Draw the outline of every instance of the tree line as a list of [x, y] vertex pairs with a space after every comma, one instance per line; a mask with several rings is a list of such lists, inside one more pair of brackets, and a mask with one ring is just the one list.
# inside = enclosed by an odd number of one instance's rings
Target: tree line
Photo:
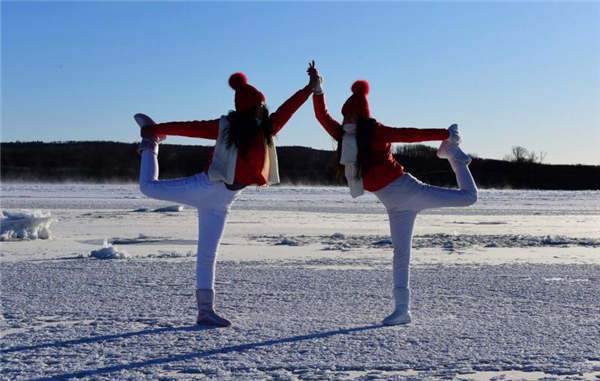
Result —
[[[137, 144], [92, 141], [88, 142], [17, 142], [0, 144], [1, 170], [0, 177], [2, 181], [45, 182], [66, 182], [70, 181], [100, 183], [121, 182], [137, 182], [140, 160], [136, 152]], [[495, 160], [475, 157], [470, 167], [478, 185], [483, 188], [544, 189], [580, 190], [585, 189], [600, 189], [600, 166], [580, 165], [544, 165], [537, 160]], [[334, 152], [297, 146], [277, 147], [280, 177], [283, 184], [325, 185], [342, 185], [336, 177], [337, 166]], [[435, 154], [436, 150], [428, 146], [411, 144], [399, 146], [394, 150], [394, 158], [404, 165], [405, 170], [426, 183], [442, 186], [456, 186], [455, 178], [447, 161], [438, 159]], [[160, 178], [172, 178], [188, 176], [202, 171], [208, 164], [211, 147], [201, 146], [161, 144], [159, 160]]]

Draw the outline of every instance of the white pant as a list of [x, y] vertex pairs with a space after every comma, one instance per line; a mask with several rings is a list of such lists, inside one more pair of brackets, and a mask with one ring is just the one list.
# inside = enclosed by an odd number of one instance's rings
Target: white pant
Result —
[[157, 157], [150, 149], [145, 149], [141, 155], [140, 182], [140, 189], [142, 193], [149, 197], [162, 200], [185, 204], [197, 208], [199, 221], [196, 273], [196, 289], [214, 289], [215, 268], [217, 251], [224, 229], [225, 222], [231, 205], [240, 191], [232, 191], [226, 188], [224, 183], [218, 182], [214, 183], [209, 181], [207, 175], [203, 172], [190, 177], [167, 180], [158, 180], [158, 162]]
[[477, 188], [467, 165], [449, 159], [451, 167], [455, 173], [459, 189], [451, 189], [433, 186], [423, 183], [408, 173], [401, 176], [393, 182], [374, 193], [384, 205], [388, 213], [392, 241], [394, 249], [393, 268], [394, 288], [407, 288], [409, 283], [409, 266], [414, 223], [418, 212], [425, 209], [444, 207], [455, 207], [473, 205], [477, 200]]

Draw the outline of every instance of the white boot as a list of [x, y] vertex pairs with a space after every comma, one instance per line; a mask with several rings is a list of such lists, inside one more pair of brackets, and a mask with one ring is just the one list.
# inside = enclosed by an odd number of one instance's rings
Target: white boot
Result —
[[471, 161], [471, 157], [467, 154], [462, 151], [457, 143], [451, 141], [447, 139], [442, 142], [437, 152], [437, 156], [442, 159], [453, 160], [464, 163], [468, 165]]
[[395, 311], [390, 315], [383, 320], [382, 325], [394, 325], [407, 324], [411, 322], [411, 317], [409, 309], [410, 294], [410, 290], [407, 288], [394, 288], [393, 292], [395, 301]]
[[214, 310], [214, 290], [210, 289], [196, 289], [196, 297], [198, 308], [198, 315], [196, 325], [222, 327], [227, 327], [231, 325], [230, 321], [217, 315]]

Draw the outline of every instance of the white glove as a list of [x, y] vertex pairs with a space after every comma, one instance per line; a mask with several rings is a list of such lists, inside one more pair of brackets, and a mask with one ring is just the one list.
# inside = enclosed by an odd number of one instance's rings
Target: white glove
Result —
[[449, 135], [447, 139], [448, 141], [453, 143], [458, 144], [461, 142], [461, 138], [458, 129], [458, 125], [456, 124], [452, 124], [452, 125], [448, 127], [448, 131]]
[[312, 90], [314, 94], [318, 95], [323, 94], [322, 84], [323, 82], [323, 77], [319, 75], [317, 83], [313, 86]]

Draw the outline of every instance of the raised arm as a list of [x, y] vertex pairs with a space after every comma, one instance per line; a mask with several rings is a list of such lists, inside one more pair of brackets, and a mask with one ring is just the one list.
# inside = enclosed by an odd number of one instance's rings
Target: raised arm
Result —
[[273, 123], [274, 134], [278, 133], [292, 116], [308, 98], [311, 93], [311, 87], [308, 85], [298, 91], [294, 94], [287, 100], [271, 115], [271, 119]]
[[397, 128], [385, 126], [379, 123], [375, 130], [375, 134], [377, 138], [388, 142], [414, 142], [433, 141], [444, 140], [448, 138], [449, 134], [447, 129], [425, 129], [402, 127]]
[[313, 96], [313, 105], [315, 113], [316, 118], [333, 139], [338, 140], [342, 139], [343, 133], [341, 124], [331, 117], [331, 116], [328, 112], [325, 101], [324, 94], [322, 93], [318, 94], [316, 92]]
[[309, 65], [309, 67], [307, 71], [311, 80], [310, 84], [312, 84], [313, 96], [313, 106], [316, 118], [324, 128], [334, 139], [338, 141], [343, 137], [342, 125], [330, 116], [327, 109], [322, 87], [323, 79], [320, 75], [313, 60]]
[[142, 129], [143, 136], [148, 135], [148, 136], [157, 135], [171, 135], [210, 139], [217, 139], [219, 128], [219, 119], [215, 119], [213, 120], [193, 121], [171, 122], [157, 124], [145, 129]]

